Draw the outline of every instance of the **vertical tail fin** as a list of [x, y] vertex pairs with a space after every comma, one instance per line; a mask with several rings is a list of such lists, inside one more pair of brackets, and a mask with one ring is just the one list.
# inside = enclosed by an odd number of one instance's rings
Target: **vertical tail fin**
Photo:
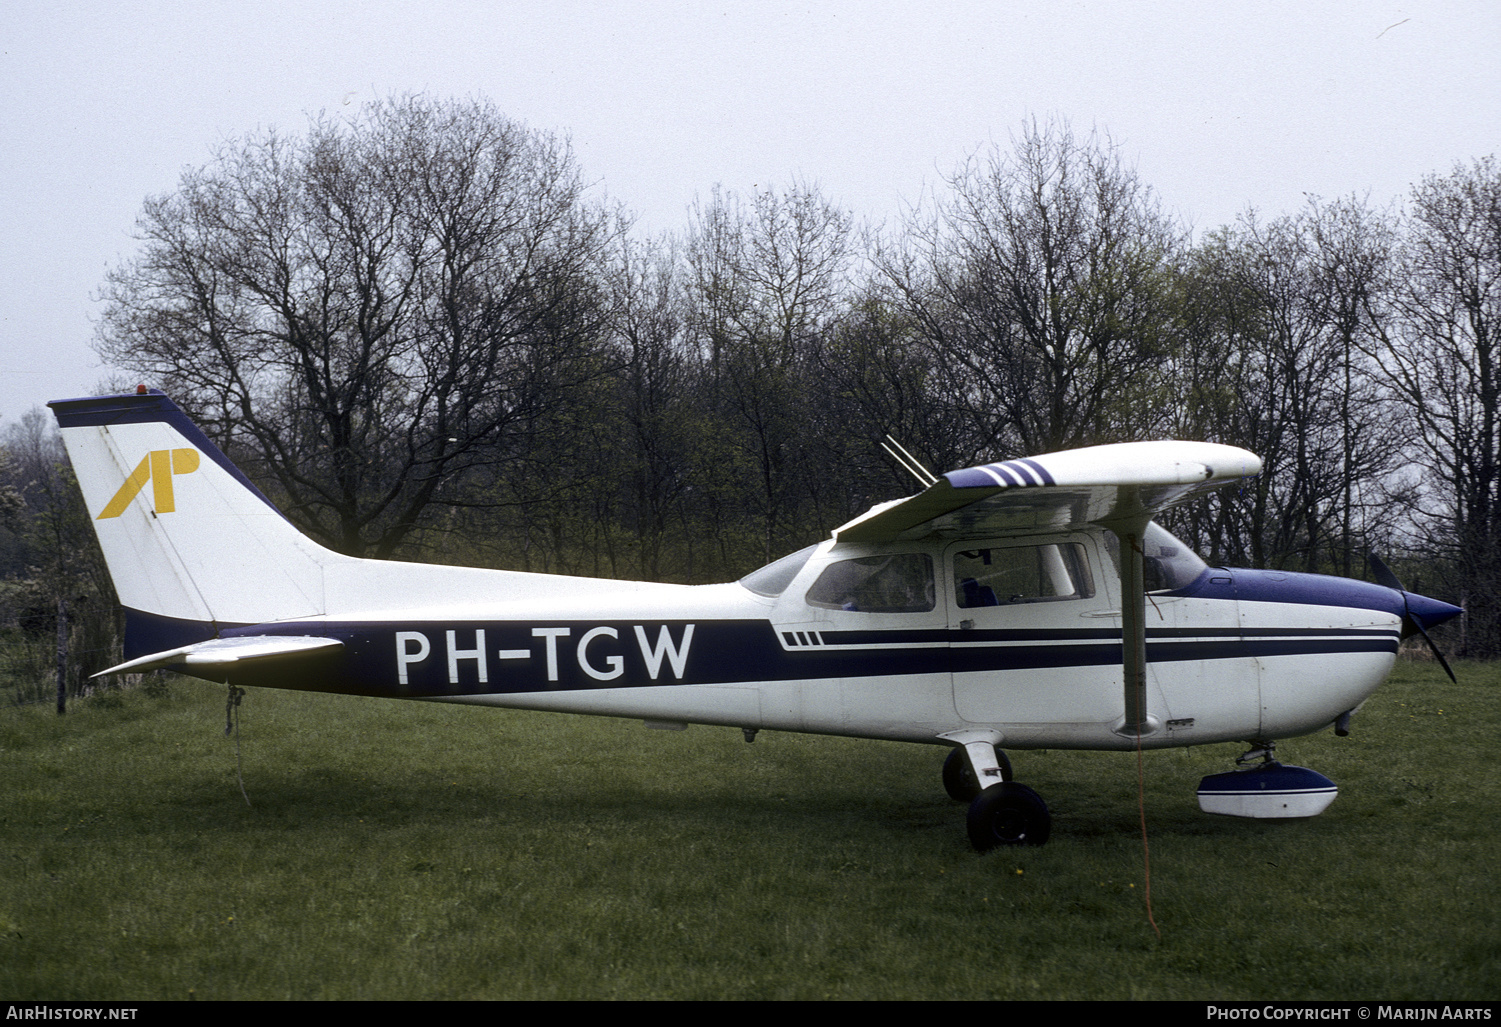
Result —
[[194, 424], [160, 391], [127, 395], [50, 402], [56, 416], [111, 575], [128, 619], [127, 656], [215, 636], [219, 627], [318, 615], [325, 611], [323, 568], [343, 558], [317, 545], [297, 530]]

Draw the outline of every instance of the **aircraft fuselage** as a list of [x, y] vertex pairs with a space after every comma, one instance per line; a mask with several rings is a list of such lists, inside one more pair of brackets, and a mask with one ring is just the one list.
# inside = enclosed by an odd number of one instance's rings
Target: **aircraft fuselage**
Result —
[[[304, 619], [226, 628], [222, 637], [279, 635], [336, 638], [345, 648], [316, 663], [282, 669], [271, 663], [211, 676], [245, 684], [708, 724], [933, 742], [944, 732], [978, 726], [999, 731], [1007, 748], [1132, 749], [1136, 734], [1122, 731], [1120, 593], [1103, 532], [1074, 532], [1051, 544], [1073, 546], [1074, 576], [1089, 583], [1072, 596], [1018, 596], [1012, 601], [969, 607], [951, 569], [961, 553], [983, 551], [1000, 557], [1019, 548], [1005, 539], [818, 549], [779, 596], [762, 596], [739, 584], [653, 587], [648, 599], [629, 586], [600, 579], [588, 616], [575, 595], [540, 601], [497, 601]], [[1208, 568], [1187, 586], [1150, 593], [1147, 608], [1148, 708], [1154, 724], [1141, 744], [1154, 747], [1297, 735], [1319, 729], [1363, 702], [1390, 670], [1401, 636], [1401, 595], [1381, 586], [1322, 576]], [[843, 609], [808, 597], [836, 562], [918, 557], [935, 576], [930, 588], [901, 609]]]

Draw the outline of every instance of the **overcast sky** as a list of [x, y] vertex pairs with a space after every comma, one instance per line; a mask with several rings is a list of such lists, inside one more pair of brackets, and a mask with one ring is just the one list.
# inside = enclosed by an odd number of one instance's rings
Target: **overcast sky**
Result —
[[1416, 2], [1177, 3], [1028, 0], [1021, 2], [547, 2], [223, 2], [3, 0], [0, 10], [0, 178], [7, 203], [0, 221], [0, 418], [10, 421], [49, 399], [92, 394], [106, 373], [90, 347], [98, 288], [107, 269], [133, 254], [132, 226], [145, 196], [173, 190], [183, 169], [206, 163], [215, 144], [270, 126], [300, 134], [310, 115], [401, 93], [487, 97], [515, 120], [569, 135], [587, 176], [638, 214], [641, 231], [681, 230], [690, 205], [717, 184], [737, 193], [802, 177], [863, 219], [893, 221], [967, 154], [994, 142], [1005, 147], [1027, 117], [1069, 119], [1076, 131], [1106, 130], [1165, 204], [1200, 231], [1233, 221], [1248, 206], [1273, 215], [1295, 211], [1309, 194], [1397, 201], [1422, 177], [1501, 150], [1501, 5], [1491, 0]]

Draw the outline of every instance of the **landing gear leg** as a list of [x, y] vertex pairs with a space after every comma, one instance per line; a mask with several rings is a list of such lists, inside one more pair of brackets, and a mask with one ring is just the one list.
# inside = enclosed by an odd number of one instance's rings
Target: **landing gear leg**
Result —
[[[958, 747], [951, 749], [943, 764], [942, 777], [945, 790], [952, 799], [967, 803], [972, 802], [982, 789], [966, 750]], [[1000, 771], [1000, 780], [1004, 782], [1012, 781], [1013, 776], [1012, 766], [1006, 754], [998, 749], [993, 749], [995, 762]]]

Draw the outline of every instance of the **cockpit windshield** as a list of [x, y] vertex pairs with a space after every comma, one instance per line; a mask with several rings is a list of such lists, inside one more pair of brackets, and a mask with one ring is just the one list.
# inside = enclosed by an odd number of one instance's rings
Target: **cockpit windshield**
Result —
[[[1147, 580], [1147, 592], [1171, 592], [1176, 589], [1187, 589], [1211, 566], [1154, 520], [1142, 537], [1142, 554], [1145, 558], [1145, 576]], [[1121, 565], [1120, 543], [1113, 532], [1105, 532], [1105, 542], [1118, 573]]]
[[[1153, 522], [1146, 527], [1143, 540], [1145, 587], [1146, 592], [1172, 591], [1190, 586], [1209, 566], [1187, 546], [1157, 523]], [[1104, 536], [1112, 560], [1119, 571], [1119, 541], [1112, 532], [1106, 532]]]
[[1144, 551], [1146, 559], [1146, 591], [1173, 590], [1186, 587], [1194, 582], [1207, 568], [1207, 564], [1191, 549], [1166, 530], [1154, 522], [1149, 524], [1144, 534]]

